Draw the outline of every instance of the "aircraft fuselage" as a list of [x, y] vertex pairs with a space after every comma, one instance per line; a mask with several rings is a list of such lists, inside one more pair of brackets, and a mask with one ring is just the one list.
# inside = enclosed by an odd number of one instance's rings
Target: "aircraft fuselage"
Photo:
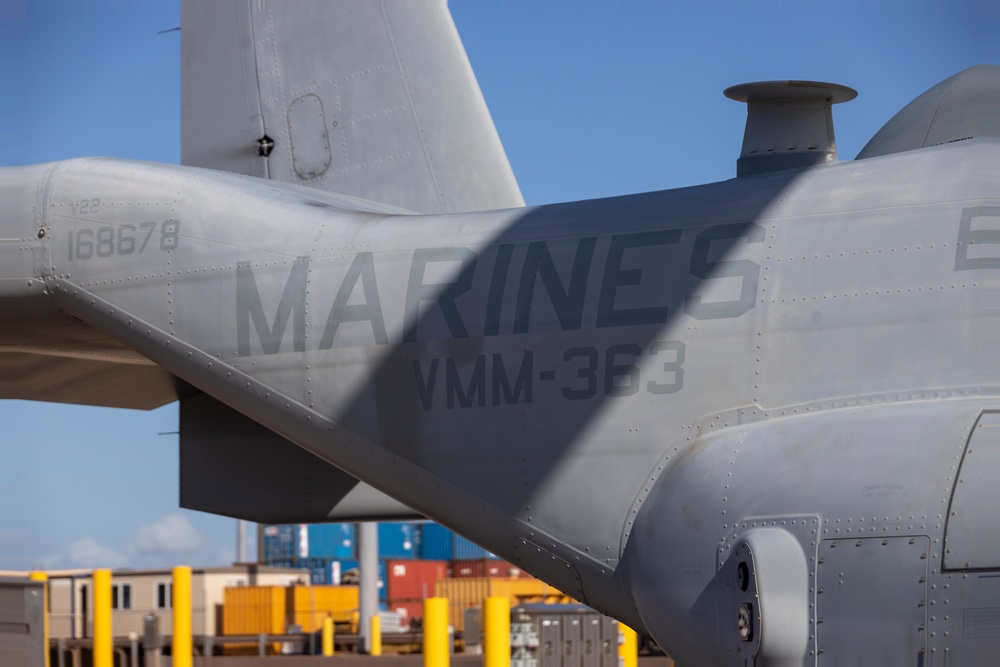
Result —
[[[1000, 500], [981, 484], [975, 496], [962, 496], [972, 440], [989, 452], [994, 410], [1000, 409], [1000, 141], [980, 139], [910, 153], [727, 181], [706, 186], [576, 203], [470, 214], [416, 216], [366, 202], [217, 172], [113, 160], [84, 160], [1, 171], [6, 211], [2, 296], [69, 314], [338, 467], [462, 533], [581, 599], [650, 633], [678, 658], [699, 656], [715, 645], [719, 661], [755, 654], [822, 657], [863, 623], [858, 609], [898, 604], [869, 629], [883, 636], [886, 656], [949, 649], [953, 659], [998, 646], [988, 612], [1000, 561], [1000, 534], [985, 516]], [[783, 607], [800, 611], [793, 622], [778, 622]], [[31, 349], [31, 330], [10, 346]], [[775, 566], [793, 574], [777, 585]]]

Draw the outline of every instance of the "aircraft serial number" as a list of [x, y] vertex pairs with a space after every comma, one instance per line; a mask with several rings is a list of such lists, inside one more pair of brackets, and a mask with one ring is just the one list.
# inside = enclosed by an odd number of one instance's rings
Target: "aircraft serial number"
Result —
[[[500, 353], [478, 355], [472, 359], [459, 361], [452, 357], [437, 357], [412, 361], [417, 391], [423, 410], [428, 411], [444, 403], [448, 409], [507, 405], [534, 402], [536, 380], [541, 384], [552, 383], [565, 400], [588, 400], [600, 394], [610, 397], [628, 397], [644, 391], [658, 396], [677, 393], [683, 388], [685, 345], [680, 341], [658, 341], [650, 344], [646, 350], [636, 343], [613, 344], [605, 348], [587, 346], [567, 348], [561, 356], [561, 361], [545, 365], [537, 364], [534, 350], [522, 351], [520, 362], [509, 368]], [[658, 363], [648, 371], [653, 377], [644, 379], [637, 361], [644, 353], [648, 356], [656, 356]]]
[[138, 225], [128, 224], [120, 226], [104, 226], [96, 228], [85, 227], [78, 230], [69, 230], [68, 257], [69, 261], [139, 254], [145, 252], [152, 236], [159, 229], [159, 236], [158, 250], [163, 251], [170, 251], [178, 246], [179, 221], [171, 219], [163, 222], [143, 222]]

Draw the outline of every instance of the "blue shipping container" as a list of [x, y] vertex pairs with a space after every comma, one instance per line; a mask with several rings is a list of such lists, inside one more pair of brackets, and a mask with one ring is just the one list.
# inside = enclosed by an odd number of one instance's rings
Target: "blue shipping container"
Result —
[[406, 559], [414, 557], [414, 525], [410, 523], [394, 522], [390, 523], [378, 523], [379, 555], [380, 560], [389, 559]]
[[313, 585], [329, 585], [332, 583], [331, 578], [331, 566], [332, 559], [324, 558], [311, 557], [298, 560], [298, 566], [309, 570], [310, 574], [310, 583]]
[[297, 568], [302, 567], [297, 564], [295, 560], [289, 559], [277, 559], [264, 564], [271, 567], [290, 568]]
[[354, 525], [350, 523], [336, 523], [334, 524], [312, 524], [307, 527], [308, 556], [318, 558], [351, 559], [355, 557]]
[[453, 546], [453, 560], [477, 560], [486, 558], [487, 553], [485, 549], [458, 535], [455, 535]]
[[266, 563], [279, 560], [295, 559], [297, 549], [297, 527], [293, 525], [266, 525], [263, 530], [264, 534], [262, 561]]
[[[379, 599], [383, 601], [387, 599], [386, 572], [386, 565], [385, 561], [380, 560], [378, 564], [378, 583]], [[359, 565], [357, 560], [342, 560], [337, 561], [341, 578], [341, 583], [343, 584], [344, 574], [351, 570], [356, 570]], [[329, 570], [333, 570], [332, 563]]]
[[452, 554], [454, 535], [450, 530], [438, 524], [430, 522], [419, 525], [419, 530], [417, 534], [417, 556], [422, 559], [447, 561], [452, 559]]

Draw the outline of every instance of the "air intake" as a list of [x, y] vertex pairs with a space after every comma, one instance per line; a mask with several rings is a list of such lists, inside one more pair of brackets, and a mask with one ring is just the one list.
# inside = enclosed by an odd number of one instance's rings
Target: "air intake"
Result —
[[769, 81], [743, 84], [727, 88], [723, 93], [731, 99], [747, 103], [748, 114], [741, 155], [737, 161], [737, 176], [741, 177], [789, 169], [798, 169], [838, 161], [832, 117], [832, 105], [854, 99], [858, 92], [848, 87], [831, 83], [803, 81]]

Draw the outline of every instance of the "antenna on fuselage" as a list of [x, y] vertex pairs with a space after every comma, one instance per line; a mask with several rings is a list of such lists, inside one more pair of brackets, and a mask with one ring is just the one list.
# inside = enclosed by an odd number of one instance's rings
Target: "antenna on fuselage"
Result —
[[767, 81], [742, 84], [725, 89], [724, 94], [731, 99], [747, 103], [748, 114], [741, 154], [737, 161], [737, 177], [747, 176], [789, 169], [797, 169], [838, 161], [832, 116], [832, 105], [854, 99], [858, 92], [848, 87], [832, 83], [804, 81]]

